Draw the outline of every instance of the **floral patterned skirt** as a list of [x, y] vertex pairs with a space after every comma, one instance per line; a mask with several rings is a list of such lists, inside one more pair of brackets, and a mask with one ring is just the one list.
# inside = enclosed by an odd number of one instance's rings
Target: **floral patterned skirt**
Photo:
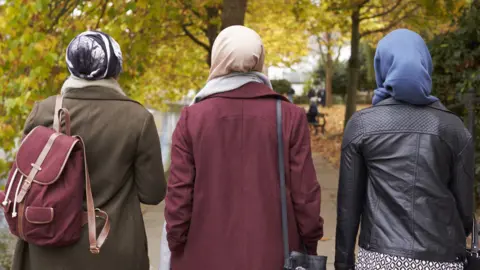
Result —
[[460, 262], [437, 262], [425, 261], [414, 259], [378, 253], [365, 250], [360, 247], [355, 268], [355, 270], [415, 270], [419, 269], [426, 270], [464, 270], [464, 264]]

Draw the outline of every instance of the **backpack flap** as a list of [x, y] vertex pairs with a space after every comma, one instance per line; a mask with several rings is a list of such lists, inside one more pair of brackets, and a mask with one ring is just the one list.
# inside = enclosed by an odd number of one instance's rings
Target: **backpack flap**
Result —
[[26, 194], [30, 187], [32, 182], [41, 185], [49, 185], [55, 183], [59, 178], [65, 166], [66, 162], [72, 151], [78, 142], [78, 139], [56, 132], [48, 127], [38, 126], [29, 133], [22, 142], [16, 157], [16, 166], [18, 170], [25, 178], [20, 191], [15, 199], [18, 203], [22, 202]]

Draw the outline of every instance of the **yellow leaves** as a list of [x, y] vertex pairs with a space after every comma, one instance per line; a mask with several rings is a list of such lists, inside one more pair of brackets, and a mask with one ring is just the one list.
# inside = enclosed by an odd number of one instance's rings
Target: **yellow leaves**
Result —
[[131, 2], [136, 2], [136, 7], [143, 9], [147, 8], [148, 4], [152, 1], [144, 0], [136, 0], [138, 1], [133, 1]]
[[246, 26], [250, 27], [259, 33], [264, 43], [266, 52], [266, 65], [286, 64], [287, 66], [297, 62], [304, 56], [308, 54], [308, 48], [307, 44], [308, 38], [306, 34], [304, 25], [297, 21], [295, 15], [292, 11], [293, 5], [287, 2], [274, 0], [261, 0], [257, 1], [249, 1], [245, 20]]
[[0, 125], [0, 133], [6, 135], [6, 136], [10, 136], [14, 134], [15, 133], [15, 129], [11, 126], [13, 125], [3, 123], [1, 124]]

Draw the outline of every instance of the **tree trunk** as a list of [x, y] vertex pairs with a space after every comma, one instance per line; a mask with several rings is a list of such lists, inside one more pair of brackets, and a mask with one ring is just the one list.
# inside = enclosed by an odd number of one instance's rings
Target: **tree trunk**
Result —
[[207, 58], [207, 63], [210, 68], [211, 64], [211, 56], [212, 52], [213, 44], [218, 34], [219, 26], [215, 21], [219, 16], [219, 8], [215, 6], [210, 6], [212, 7], [206, 7], [207, 13], [208, 22], [207, 23], [207, 27], [205, 33], [209, 41], [209, 50]]
[[351, 41], [351, 53], [349, 61], [348, 75], [347, 98], [345, 116], [345, 120], [344, 125], [346, 125], [351, 116], [356, 112], [356, 98], [358, 85], [359, 71], [359, 54], [360, 32], [360, 11], [358, 7], [352, 11], [351, 20], [352, 18]]
[[230, 26], [237, 25], [244, 25], [244, 22], [247, 5], [247, 0], [223, 0], [222, 19], [222, 30]]
[[325, 85], [326, 91], [325, 95], [326, 95], [325, 105], [329, 108], [332, 104], [333, 98], [332, 92], [333, 68], [333, 63], [332, 54], [330, 48], [328, 48], [328, 51], [326, 57], [327, 59], [325, 67], [326, 80]]
[[[245, 16], [247, 4], [247, 0], [223, 0], [222, 8], [221, 23], [221, 30], [227, 27], [234, 25], [243, 25], [244, 23]], [[220, 10], [218, 6], [206, 6], [208, 22], [207, 27], [205, 33], [209, 41], [209, 45], [210, 49], [207, 57], [207, 62], [210, 67], [211, 63], [212, 50], [214, 42], [219, 32], [219, 25], [215, 22], [219, 16], [219, 12]]]

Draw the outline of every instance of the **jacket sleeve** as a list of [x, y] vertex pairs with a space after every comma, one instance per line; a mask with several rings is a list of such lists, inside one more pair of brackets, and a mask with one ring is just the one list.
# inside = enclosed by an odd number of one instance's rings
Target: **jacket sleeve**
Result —
[[184, 109], [177, 124], [176, 128], [173, 134], [172, 139], [171, 161], [167, 195], [166, 199], [165, 216], [167, 227], [167, 238], [170, 250], [174, 253], [182, 250], [187, 240], [188, 230], [190, 224], [192, 212], [193, 192], [193, 188], [195, 176], [195, 165], [190, 141], [186, 131], [187, 109]]
[[292, 201], [300, 236], [303, 243], [309, 254], [316, 255], [316, 251], [318, 242], [323, 236], [323, 220], [320, 215], [321, 197], [321, 189], [316, 177], [316, 173], [313, 163], [310, 144], [310, 137], [308, 125], [303, 110], [298, 115], [295, 120], [296, 125], [293, 130], [290, 143], [290, 156], [291, 194]]
[[456, 200], [457, 206], [467, 236], [471, 233], [473, 224], [473, 201], [474, 179], [475, 169], [474, 152], [474, 148], [471, 137], [470, 138], [455, 160], [454, 171], [454, 175], [451, 183], [450, 188]]
[[32, 110], [28, 116], [25, 122], [22, 137], [22, 141], [24, 137], [29, 134], [31, 130], [36, 127], [35, 118], [38, 111], [39, 105], [38, 101], [37, 103], [36, 101]]
[[157, 130], [152, 113], [151, 115], [149, 112], [145, 120], [139, 139], [135, 159], [135, 175], [134, 177], [140, 202], [145, 204], [154, 205], [159, 204], [164, 199], [166, 190], [166, 184], [162, 160], [161, 149]]
[[340, 270], [354, 269], [355, 247], [359, 224], [363, 209], [364, 196], [366, 189], [367, 176], [365, 163], [359, 148], [359, 142], [361, 139], [361, 120], [357, 114], [349, 122], [345, 130], [342, 145], [339, 183], [337, 203], [337, 217], [336, 240], [335, 263], [335, 269]]

